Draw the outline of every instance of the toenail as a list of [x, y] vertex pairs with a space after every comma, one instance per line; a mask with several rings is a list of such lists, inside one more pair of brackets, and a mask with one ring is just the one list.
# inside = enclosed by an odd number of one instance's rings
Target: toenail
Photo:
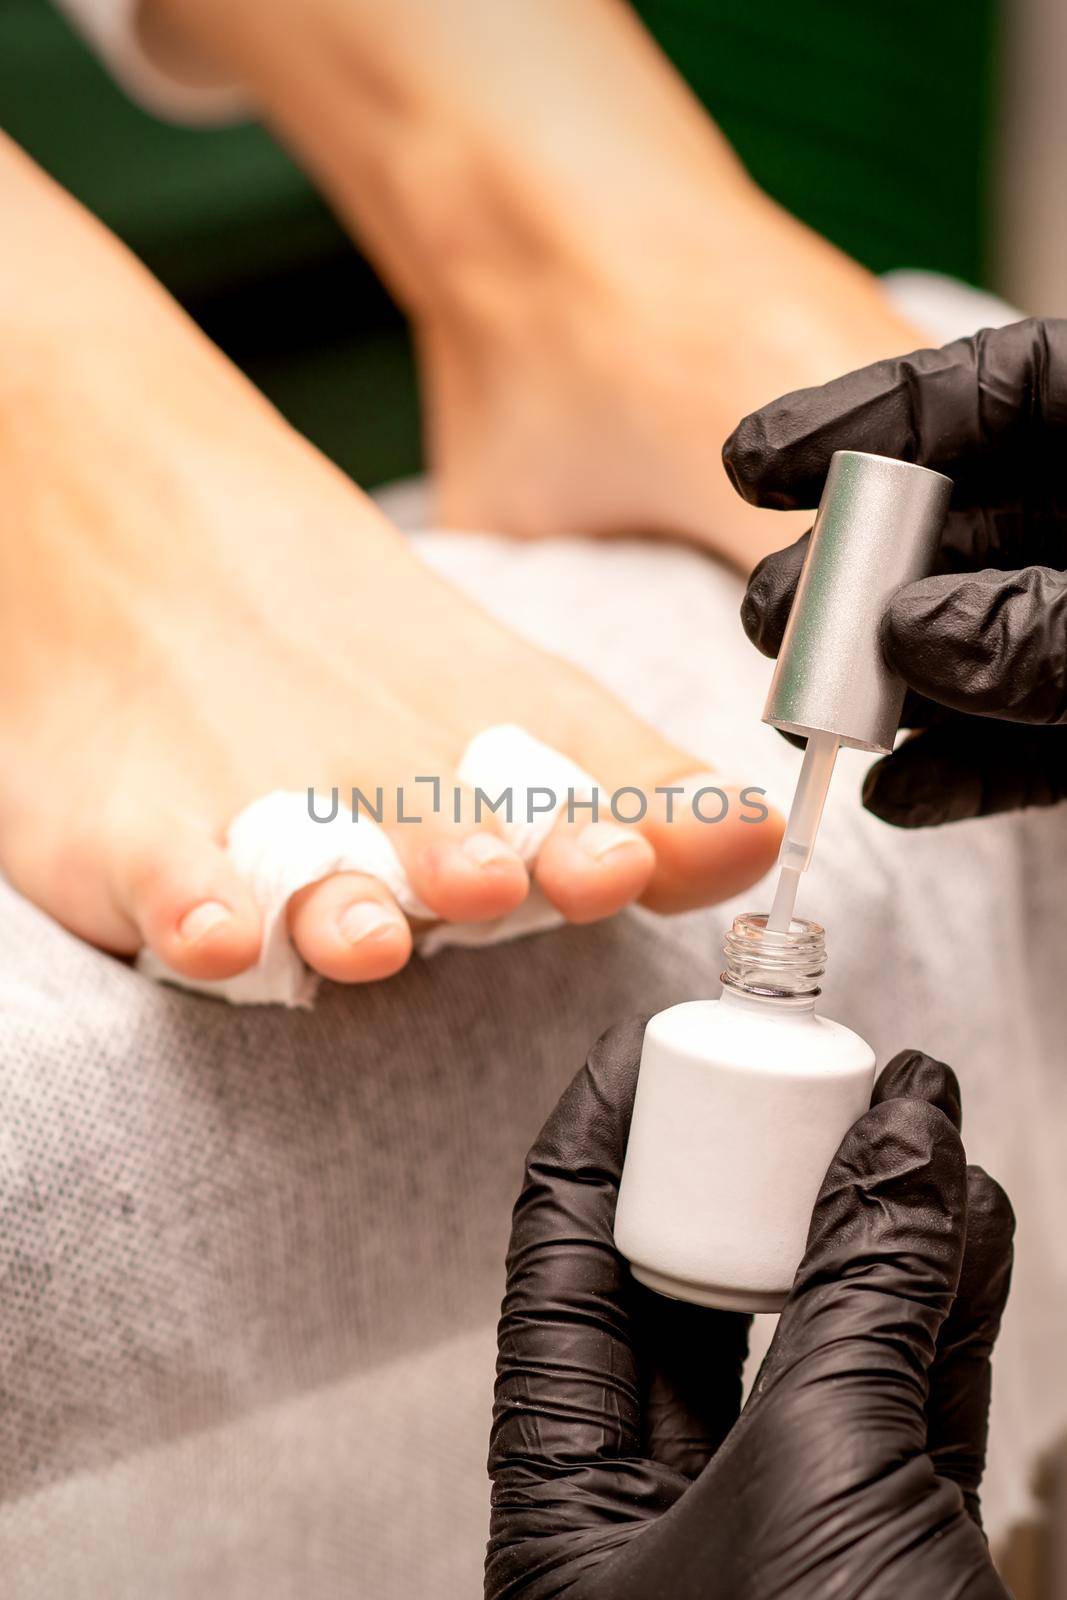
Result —
[[397, 928], [399, 924], [398, 919], [390, 910], [374, 902], [361, 902], [350, 905], [339, 918], [338, 925], [343, 936], [349, 943], [355, 944]]
[[631, 831], [610, 825], [592, 823], [582, 830], [577, 839], [578, 844], [584, 852], [594, 859], [599, 860], [622, 847], [634, 845], [637, 838]]
[[217, 901], [207, 901], [199, 904], [186, 913], [178, 925], [178, 933], [185, 943], [195, 943], [226, 921], [230, 920], [232, 916], [230, 908]]
[[516, 859], [515, 853], [502, 841], [490, 834], [479, 833], [471, 835], [465, 839], [461, 848], [464, 855], [478, 866], [486, 867], [505, 863], [512, 864]]

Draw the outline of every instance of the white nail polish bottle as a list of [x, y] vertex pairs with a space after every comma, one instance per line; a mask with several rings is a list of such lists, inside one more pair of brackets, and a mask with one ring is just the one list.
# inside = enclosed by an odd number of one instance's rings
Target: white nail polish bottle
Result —
[[786, 933], [768, 932], [765, 916], [738, 916], [724, 942], [726, 962], [721, 998], [680, 1004], [654, 1016], [646, 1029], [635, 1105], [617, 1205], [614, 1241], [639, 1281], [674, 1298], [737, 1311], [776, 1311], [783, 1305], [805, 1247], [812, 1208], [829, 1163], [850, 1126], [869, 1106], [875, 1068], [874, 1051], [860, 1036], [814, 1011], [826, 955], [822, 928], [795, 918]]
[[871, 1047], [850, 1030], [815, 1013], [826, 948], [821, 926], [791, 916], [797, 885], [810, 857], [838, 744], [884, 753], [893, 747], [905, 686], [887, 667], [879, 643], [882, 615], [895, 588], [931, 570], [949, 504], [952, 481], [923, 467], [862, 452], [840, 451], [833, 455], [763, 718], [781, 729], [808, 736], [809, 744], [780, 859], [782, 870], [771, 916], [741, 915], [726, 936], [722, 998], [678, 1005], [652, 1018], [645, 1032], [640, 1073], [615, 1222], [615, 1243], [640, 1281], [669, 1296], [735, 1311], [780, 1310], [803, 1254], [814, 1201], [842, 1137], [869, 1106], [875, 1063]]

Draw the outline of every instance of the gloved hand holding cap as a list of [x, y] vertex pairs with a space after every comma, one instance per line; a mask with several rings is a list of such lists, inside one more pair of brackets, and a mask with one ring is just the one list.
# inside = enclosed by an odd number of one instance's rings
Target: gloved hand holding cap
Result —
[[[904, 585], [890, 601], [883, 620], [882, 645], [888, 664], [909, 685], [902, 725], [922, 730], [872, 767], [865, 782], [864, 804], [887, 821], [911, 827], [1058, 801], [1067, 795], [1067, 485], [1067, 320], [1029, 320], [870, 366], [820, 387], [785, 395], [742, 421], [724, 447], [724, 464], [739, 493], [755, 504], [783, 509], [815, 507], [834, 451], [844, 448], [897, 457], [950, 475], [956, 485], [934, 575]], [[753, 573], [742, 609], [746, 632], [763, 653], [775, 655], [780, 647], [807, 546], [806, 538], [764, 560]]]

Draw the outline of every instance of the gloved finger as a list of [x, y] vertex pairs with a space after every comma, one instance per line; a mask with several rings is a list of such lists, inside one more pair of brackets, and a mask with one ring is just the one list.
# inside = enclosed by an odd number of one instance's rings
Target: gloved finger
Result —
[[805, 1458], [795, 1464], [817, 1503], [827, 1504], [849, 1492], [848, 1472], [854, 1469], [859, 1478], [922, 1454], [925, 1447], [927, 1378], [939, 1333], [956, 1293], [964, 1247], [966, 1191], [965, 1159], [957, 1131], [940, 1109], [922, 1100], [893, 1097], [873, 1107], [846, 1136], [828, 1172], [813, 1212], [807, 1247], [757, 1386], [756, 1405], [774, 1407], [775, 1425], [784, 1438], [795, 1438]]
[[943, 530], [933, 572], [958, 573], [988, 568], [1009, 571], [1030, 565], [1057, 566], [1061, 560], [1067, 536], [1067, 508], [1048, 503], [1046, 497], [1037, 492], [1032, 465], [1018, 468], [1025, 498], [1008, 508], [987, 501], [969, 508], [950, 510]]
[[[970, 1516], [980, 1525], [979, 1490], [985, 1464], [991, 1384], [991, 1358], [1010, 1284], [1015, 1216], [1005, 1192], [977, 1166], [967, 1167], [966, 1238], [956, 1297], [939, 1333], [930, 1373], [927, 1406], [927, 1451], [940, 1475], [959, 1484]], [[872, 1096], [872, 1106], [903, 1097], [922, 1099], [937, 1107], [959, 1131], [962, 1119], [960, 1085], [949, 1066], [915, 1049], [898, 1052], [878, 1077]]]
[[1067, 720], [1067, 576], [1047, 567], [1032, 566], [1009, 573], [986, 569], [965, 574], [927, 577], [902, 587], [892, 598], [882, 623], [882, 646], [887, 662], [917, 693], [961, 712], [1047, 726]]
[[908, 730], [924, 730], [934, 728], [958, 719], [955, 713], [945, 706], [922, 695], [908, 687], [905, 692], [898, 728]]
[[491, 1471], [500, 1471], [512, 1457], [549, 1463], [633, 1454], [640, 1448], [638, 1377], [630, 1336], [629, 1286], [625, 1267], [613, 1246], [613, 1219], [639, 1065], [645, 1019], [633, 1019], [605, 1033], [544, 1126], [528, 1156], [521, 1193], [515, 1207], [507, 1265], [507, 1284], [498, 1333], [498, 1376], [490, 1455]]
[[1014, 1214], [1005, 1192], [981, 1168], [968, 1167], [967, 1229], [964, 1255], [956, 1297], [940, 1333], [930, 1376], [930, 1390], [927, 1405], [927, 1450], [939, 1475], [958, 1484], [971, 1518], [981, 1526], [979, 1491], [985, 1465], [991, 1388], [991, 1357], [1009, 1290], [1013, 1256]]
[[634, 1284], [633, 1341], [640, 1377], [644, 1456], [692, 1480], [697, 1477], [714, 1455], [740, 1414], [751, 1317], [704, 1308], [670, 1299]]
[[[601, 1039], [541, 1132], [528, 1157], [523, 1188], [515, 1208], [498, 1342], [498, 1373], [489, 1465], [494, 1482], [491, 1557], [503, 1573], [515, 1539], [543, 1538], [543, 1559], [551, 1561], [550, 1540], [560, 1540], [559, 1560], [573, 1554], [573, 1534], [580, 1528], [601, 1549], [619, 1540], [623, 1528], [659, 1515], [686, 1487], [682, 1472], [647, 1457], [643, 1401], [650, 1384], [642, 1365], [654, 1343], [656, 1311], [669, 1315], [670, 1307], [634, 1283], [613, 1242], [614, 1213], [643, 1040], [644, 1018], [614, 1028]], [[706, 1318], [702, 1341], [693, 1324], [675, 1355], [656, 1402], [663, 1412], [668, 1390], [685, 1390], [690, 1412], [674, 1429], [678, 1455], [688, 1456], [701, 1436], [694, 1413], [701, 1405], [713, 1414], [719, 1434], [736, 1413], [743, 1319]], [[685, 1357], [700, 1368], [699, 1384], [687, 1385], [678, 1364]], [[728, 1326], [728, 1348], [720, 1367], [715, 1339]]]
[[933, 467], [957, 478], [957, 504], [975, 503], [966, 481], [969, 469], [984, 481], [980, 498], [989, 499], [990, 453], [1046, 426], [1057, 429], [1067, 425], [1067, 322], [1032, 319], [932, 348], [885, 360], [822, 385], [785, 395], [743, 419], [723, 446], [724, 465], [736, 489], [750, 503], [781, 509], [809, 508], [817, 505], [832, 453], [838, 449], [865, 450]]
[[961, 1093], [958, 1078], [951, 1067], [917, 1049], [906, 1049], [896, 1054], [878, 1076], [872, 1092], [871, 1107], [896, 1099], [923, 1100], [940, 1110], [958, 1132], [962, 1125]]
[[741, 620], [748, 639], [766, 656], [774, 657], [778, 654], [810, 541], [810, 530], [791, 545], [766, 557], [758, 563], [750, 576], [741, 608]]
[[[645, 1019], [634, 1019], [604, 1034], [550, 1117], [527, 1157], [523, 1186], [513, 1214], [506, 1289], [498, 1331], [497, 1377], [488, 1466], [493, 1485], [486, 1581], [487, 1593], [508, 1594], [528, 1576], [530, 1547], [537, 1549], [537, 1566], [549, 1593], [554, 1592], [554, 1575], [575, 1558], [577, 1544], [601, 1554], [625, 1538], [634, 1524], [657, 1516], [678, 1497], [682, 1480], [642, 1461], [639, 1373], [630, 1337], [630, 1286], [626, 1269], [613, 1244], [614, 1209], [637, 1078]], [[620, 1516], [617, 1497], [627, 1504], [626, 1517]]]
[[889, 824], [910, 828], [936, 825], [1035, 806], [1050, 806], [1067, 797], [1067, 731], [1063, 728], [1037, 728], [962, 717], [909, 737], [867, 771], [862, 790], [864, 807]]

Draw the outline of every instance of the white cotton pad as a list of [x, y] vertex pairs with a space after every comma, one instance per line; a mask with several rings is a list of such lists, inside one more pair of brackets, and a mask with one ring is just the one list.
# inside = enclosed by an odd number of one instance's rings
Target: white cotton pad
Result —
[[[361, 872], [381, 881], [407, 916], [416, 921], [434, 922], [434, 914], [415, 894], [386, 831], [362, 808], [354, 822], [351, 810], [339, 805], [331, 821], [315, 821], [305, 792], [276, 791], [257, 800], [237, 815], [226, 834], [227, 853], [249, 886], [264, 919], [260, 960], [246, 972], [222, 981], [200, 981], [177, 974], [147, 950], [138, 958], [137, 969], [148, 976], [240, 1004], [276, 1004], [310, 1007], [320, 980], [305, 964], [289, 939], [286, 913], [289, 900], [299, 889], [337, 872]], [[495, 813], [501, 833], [527, 866], [531, 865], [569, 798], [581, 803], [592, 799], [596, 782], [571, 760], [517, 726], [503, 725], [484, 730], [470, 742], [456, 770], [460, 781], [494, 801], [506, 790], [512, 794], [511, 821], [502, 808]], [[464, 924], [437, 923], [417, 936], [416, 947], [425, 956], [451, 945], [477, 946], [502, 942], [556, 926], [564, 919], [533, 884], [525, 901], [513, 913], [493, 921]], [[332, 799], [317, 797], [315, 816], [328, 817]], [[451, 805], [450, 787], [442, 782], [441, 804], [446, 813]], [[422, 804], [432, 799], [428, 786]]]

